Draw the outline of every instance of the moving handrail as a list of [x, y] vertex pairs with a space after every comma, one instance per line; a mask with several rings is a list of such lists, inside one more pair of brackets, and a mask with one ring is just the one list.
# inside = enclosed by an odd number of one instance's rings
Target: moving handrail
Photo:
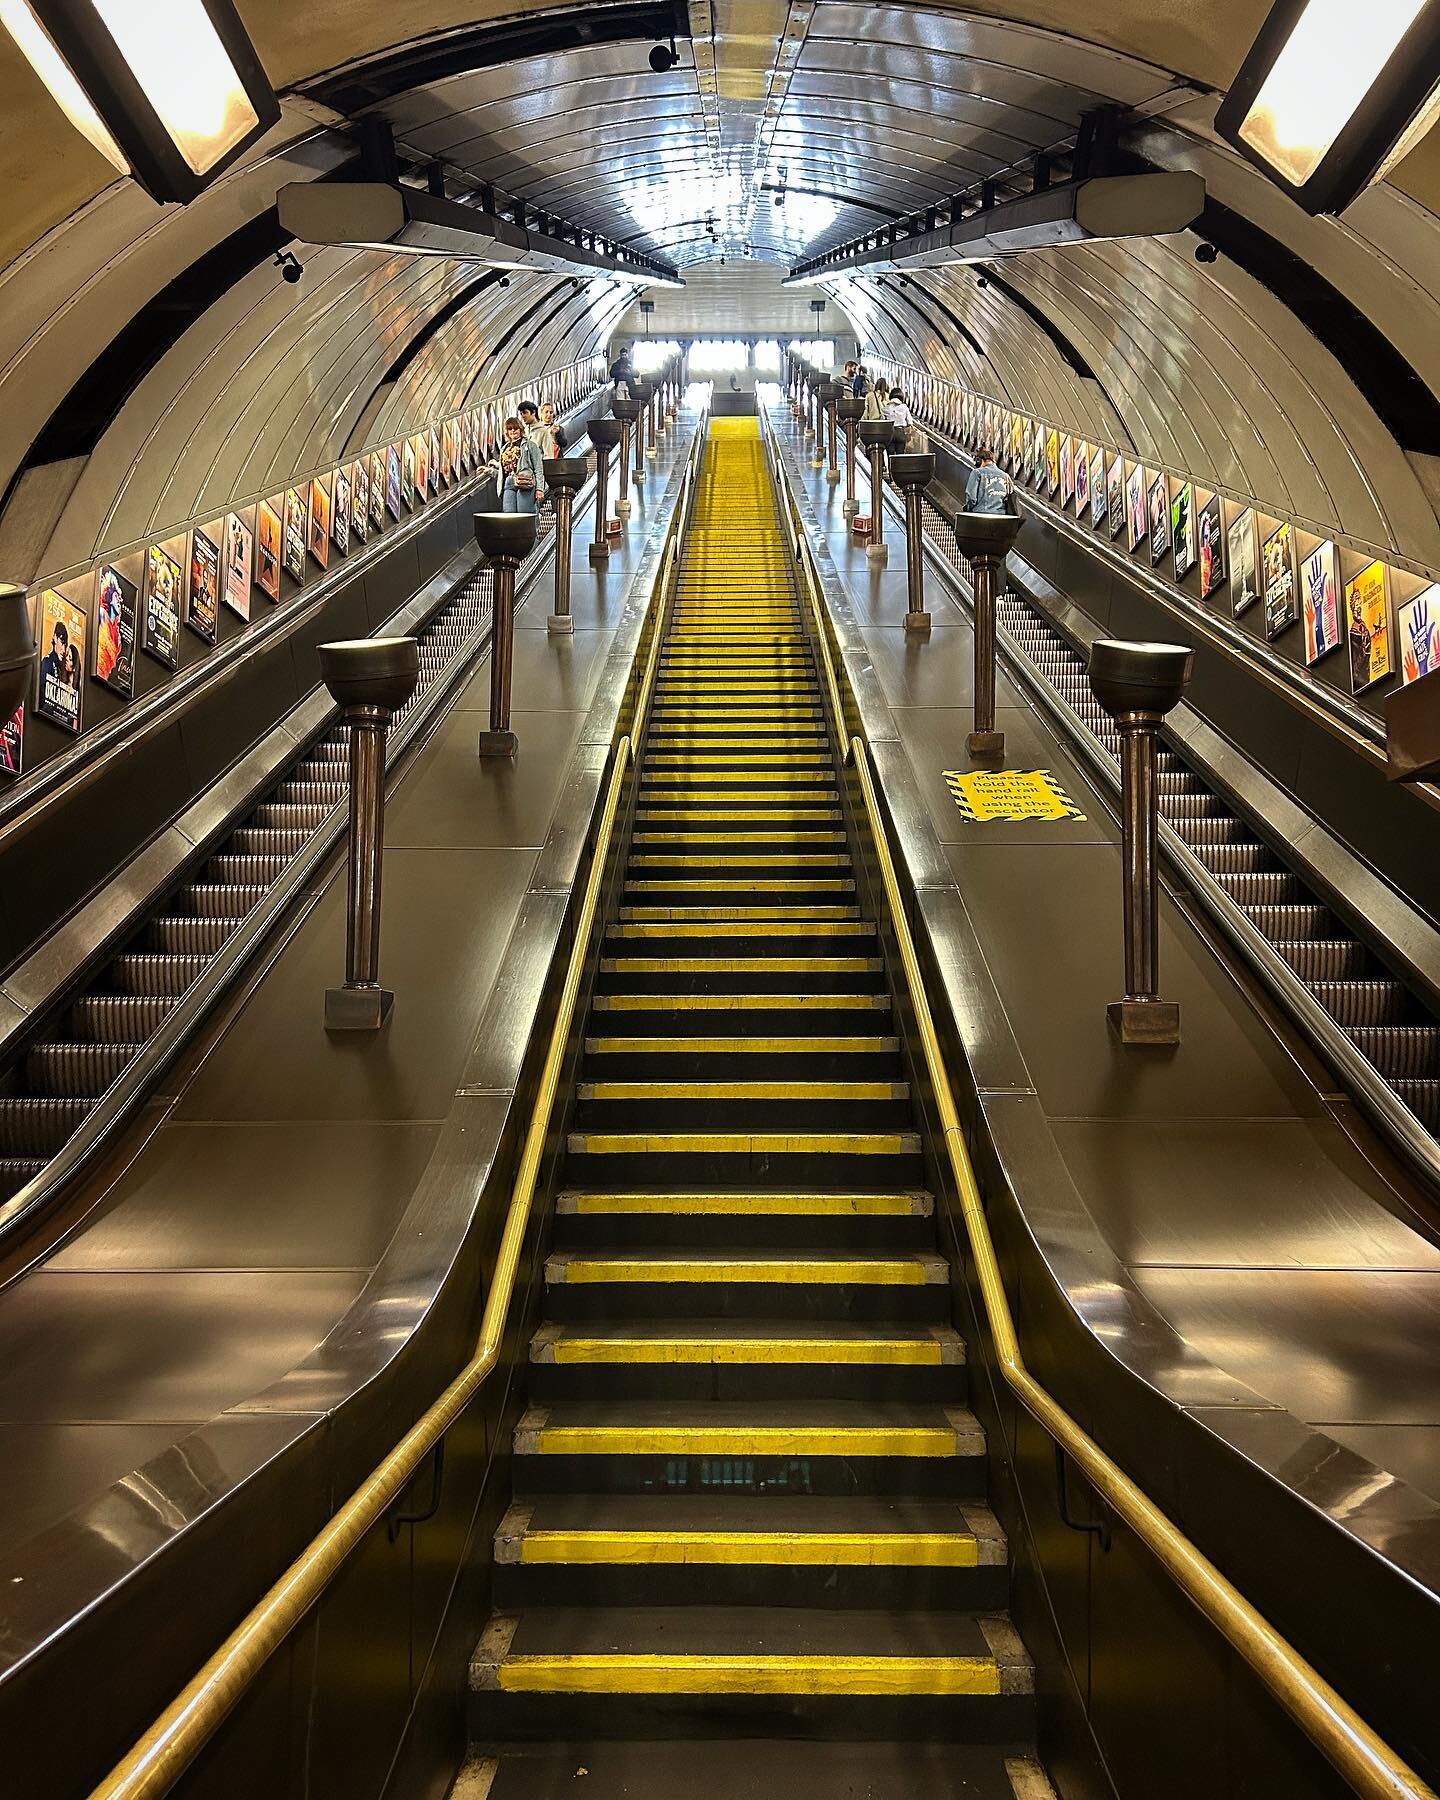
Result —
[[777, 487], [784, 500], [811, 611], [843, 761], [855, 768], [942, 1130], [946, 1155], [960, 1198], [964, 1226], [999, 1369], [1016, 1398], [1079, 1469], [1116, 1516], [1130, 1528], [1192, 1602], [1247, 1663], [1293, 1719], [1363, 1800], [1437, 1800], [1435, 1791], [1393, 1750], [1090, 1436], [1027, 1368], [980, 1190], [938, 1039], [863, 736], [848, 736], [826, 626], [823, 592], [813, 556], [767, 427], [767, 440]]
[[703, 421], [696, 432], [677, 504], [663, 547], [650, 614], [651, 639], [629, 729], [617, 742], [565, 978], [520, 1159], [473, 1356], [363, 1484], [347, 1500], [110, 1774], [93, 1791], [92, 1800], [158, 1800], [180, 1778], [279, 1648], [317, 1602], [370, 1530], [379, 1523], [494, 1370], [503, 1342], [556, 1097], [603, 888], [606, 865], [628, 771], [647, 716], [678, 563], [676, 553], [690, 513], [705, 436]]

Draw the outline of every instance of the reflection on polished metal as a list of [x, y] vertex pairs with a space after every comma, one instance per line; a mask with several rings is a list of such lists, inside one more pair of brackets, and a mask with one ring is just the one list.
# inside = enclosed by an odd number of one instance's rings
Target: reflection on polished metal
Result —
[[0, 582], [0, 729], [4, 728], [27, 695], [34, 665], [35, 648], [25, 587]]
[[851, 395], [840, 399], [837, 406], [838, 418], [844, 423], [846, 464], [845, 462], [846, 497], [842, 507], [842, 515], [847, 519], [853, 519], [860, 509], [856, 490], [856, 459], [857, 427], [864, 414], [864, 400]]
[[637, 487], [643, 484], [645, 477], [646, 432], [651, 384], [646, 378], [630, 383], [630, 391], [638, 406], [634, 435], [633, 479]]
[[924, 602], [922, 495], [935, 474], [936, 458], [932, 453], [897, 453], [890, 457], [891, 475], [904, 494], [906, 511], [907, 584], [907, 609], [904, 626], [908, 632], [929, 632], [931, 619]]
[[[592, 420], [587, 430], [597, 452], [594, 536], [589, 548], [590, 564], [605, 564], [611, 555], [607, 526], [609, 506], [609, 474], [611, 453], [624, 437], [624, 425], [618, 418]], [[643, 401], [637, 422], [637, 430], [642, 431], [645, 413]], [[634, 479], [641, 480], [641, 469], [637, 466]]]
[[572, 538], [574, 500], [588, 473], [585, 458], [544, 459], [543, 470], [545, 489], [555, 497], [555, 560], [553, 612], [547, 620], [547, 632], [552, 635], [573, 633], [574, 625], [570, 602], [571, 598]]
[[663, 374], [659, 379], [651, 384], [649, 399], [650, 410], [649, 441], [647, 456], [652, 459], [657, 458], [659, 454], [659, 442], [662, 432], [663, 402], [662, 398]]
[[973, 575], [974, 653], [974, 726], [967, 739], [967, 751], [975, 758], [1004, 756], [1004, 734], [995, 728], [996, 663], [996, 597], [999, 572], [1023, 521], [1014, 514], [978, 514], [961, 512], [953, 521], [958, 548], [971, 564]]
[[811, 379], [811, 407], [814, 430], [814, 439], [811, 466], [817, 470], [825, 466], [825, 442], [826, 412], [828, 407], [830, 382], [822, 372], [816, 372]]
[[872, 529], [867, 555], [872, 563], [882, 564], [888, 561], [888, 549], [884, 540], [884, 455], [894, 436], [894, 427], [890, 420], [861, 420], [858, 426], [859, 439], [867, 448], [869, 457]]
[[396, 637], [335, 642], [319, 646], [320, 671], [349, 728], [349, 843], [346, 980], [343, 987], [327, 989], [325, 1000], [326, 1030], [378, 1030], [392, 1010], [394, 994], [378, 985], [383, 844], [385, 746], [390, 722], [413, 695], [419, 678], [419, 651], [414, 637]]
[[1108, 1020], [1124, 1045], [1170, 1045], [1180, 1042], [1179, 1005], [1158, 997], [1158, 795], [1156, 779], [1157, 736], [1163, 717], [1179, 703], [1193, 668], [1193, 652], [1184, 646], [1099, 639], [1090, 647], [1089, 685], [1100, 703], [1113, 718], [1122, 736], [1122, 832], [1124, 879], [1125, 998], [1107, 1006]]
[[481, 757], [513, 756], [519, 743], [510, 726], [513, 653], [515, 572], [535, 544], [537, 521], [535, 513], [486, 513], [474, 515], [475, 539], [493, 569], [490, 720], [489, 729], [480, 733], [478, 752]]
[[632, 508], [629, 494], [631, 446], [635, 425], [640, 409], [639, 400], [632, 398], [613, 400], [611, 410], [622, 426], [618, 464], [618, 495], [616, 503], [616, 515], [623, 520], [630, 516]]
[[843, 380], [831, 379], [825, 395], [825, 405], [828, 433], [828, 455], [827, 480], [832, 483], [838, 483], [840, 476], [838, 456], [838, 430], [837, 407], [845, 391]]

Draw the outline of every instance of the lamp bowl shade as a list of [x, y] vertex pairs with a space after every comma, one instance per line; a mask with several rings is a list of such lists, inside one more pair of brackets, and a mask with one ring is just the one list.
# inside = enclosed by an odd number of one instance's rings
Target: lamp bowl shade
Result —
[[894, 453], [890, 459], [890, 472], [894, 481], [902, 487], [924, 487], [933, 479], [937, 460], [932, 453]]
[[476, 542], [487, 558], [494, 560], [505, 558], [517, 561], [522, 560], [533, 547], [536, 535], [536, 515], [532, 513], [503, 513], [478, 513], [474, 515], [474, 530]]
[[616, 418], [600, 418], [589, 421], [587, 431], [592, 444], [599, 450], [609, 450], [621, 443], [623, 434], [622, 420]]
[[1012, 547], [1022, 522], [1020, 518], [1012, 514], [986, 514], [962, 512], [955, 516], [954, 524], [957, 546], [962, 554], [972, 562], [1003, 557]]
[[377, 706], [392, 712], [399, 710], [413, 694], [419, 678], [418, 644], [413, 637], [384, 637], [332, 642], [318, 646], [322, 678], [333, 697], [342, 707]]
[[566, 458], [544, 458], [542, 465], [546, 489], [566, 489], [574, 493], [584, 484], [588, 471], [588, 466], [584, 457]]
[[1180, 701], [1193, 669], [1193, 652], [1187, 647], [1164, 643], [1098, 639], [1091, 646], [1089, 666], [1090, 686], [1102, 706], [1113, 715], [1134, 712], [1166, 714]]

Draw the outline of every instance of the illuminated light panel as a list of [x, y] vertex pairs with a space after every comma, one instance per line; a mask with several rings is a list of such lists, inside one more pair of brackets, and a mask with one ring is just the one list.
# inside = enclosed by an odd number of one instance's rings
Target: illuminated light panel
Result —
[[31, 66], [75, 129], [122, 174], [130, 174], [130, 163], [113, 138], [75, 76], [25, 0], [0, 0], [0, 19]]
[[1440, 116], [1440, 0], [1278, 0], [1215, 118], [1218, 132], [1312, 212], [1338, 212], [1412, 148]]
[[259, 116], [205, 8], [196, 0], [168, 0], [161, 20], [151, 0], [94, 0], [95, 7], [125, 60], [185, 160], [198, 176], [206, 173], [243, 142], [259, 123]]

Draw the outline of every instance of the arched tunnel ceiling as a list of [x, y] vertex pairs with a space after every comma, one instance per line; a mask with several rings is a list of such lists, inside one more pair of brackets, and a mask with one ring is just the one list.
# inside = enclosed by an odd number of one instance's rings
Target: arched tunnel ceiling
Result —
[[[1183, 10], [1121, 0], [1083, 16], [1050, 0], [979, 0], [965, 7], [828, 0], [681, 0], [680, 65], [654, 75], [624, 0], [575, 8], [422, 0], [353, 0], [329, 9], [288, 0], [240, 0], [240, 10], [286, 105], [261, 153], [185, 211], [156, 208], [70, 129], [0, 32], [0, 161], [11, 202], [0, 216], [0, 492], [90, 356], [192, 261], [264, 211], [280, 182], [332, 174], [353, 149], [343, 130], [356, 92], [393, 125], [404, 150], [570, 218], [719, 277], [746, 256], [783, 266], [1073, 138], [1081, 113], [1106, 100], [1132, 109], [1134, 141], [1155, 163], [1200, 168], [1212, 195], [1330, 285], [1414, 370], [1432, 398], [1440, 389], [1440, 132], [1339, 220], [1309, 220], [1212, 137], [1213, 107], [1269, 8], [1269, 0], [1216, 0]], [[1091, 245], [1008, 259], [986, 293], [964, 269], [827, 283], [833, 298], [877, 349], [947, 370], [991, 394], [1430, 566], [1440, 565], [1440, 439], [1406, 441], [1334, 344], [1321, 341], [1266, 284], [1227, 259], [1202, 270], [1180, 239]], [[482, 264], [414, 265], [373, 252], [311, 252], [304, 288], [282, 291], [265, 263], [248, 268], [135, 389], [78, 474], [59, 537], [68, 544], [150, 520], [296, 458], [317, 460], [466, 384], [519, 328], [534, 355], [566, 360], [599, 346], [636, 294], [629, 283], [596, 283], [556, 313], [564, 282], [528, 275], [467, 301]], [[386, 373], [442, 307], [460, 306], [391, 388]], [[207, 409], [217, 369], [230, 368], [231, 391]], [[423, 79], [391, 75], [400, 52]]]

